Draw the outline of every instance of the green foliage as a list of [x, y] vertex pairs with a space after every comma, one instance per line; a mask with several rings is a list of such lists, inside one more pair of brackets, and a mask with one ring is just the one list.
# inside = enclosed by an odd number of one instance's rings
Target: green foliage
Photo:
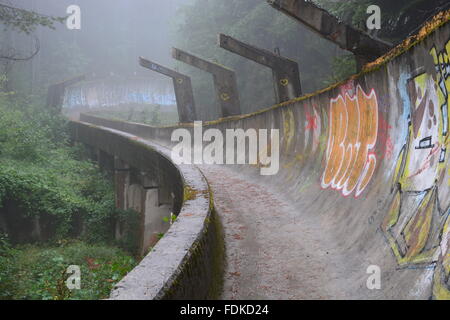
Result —
[[138, 255], [139, 245], [139, 233], [135, 230], [139, 230], [140, 220], [140, 214], [134, 210], [128, 209], [130, 210], [116, 210], [116, 214], [115, 217], [117, 222], [124, 230], [121, 239], [116, 241], [119, 246], [128, 252]]
[[176, 221], [177, 217], [177, 216], [172, 213], [171, 213], [170, 217], [163, 217], [163, 219], [162, 220], [167, 223], [173, 224]]
[[324, 81], [324, 84], [328, 86], [346, 79], [352, 75], [356, 73], [356, 61], [353, 55], [349, 54], [350, 55], [345, 55], [333, 58], [332, 69], [332, 73], [329, 78]]
[[10, 27], [26, 34], [29, 34], [35, 31], [38, 26], [47, 27], [51, 29], [55, 29], [55, 23], [61, 23], [65, 21], [65, 17], [51, 17], [39, 14], [35, 12], [21, 9], [3, 4], [0, 4], [0, 20], [3, 25]]
[[366, 22], [368, 15], [366, 12], [369, 5], [375, 4], [376, 1], [370, 0], [353, 0], [343, 1], [321, 0], [316, 0], [317, 4], [325, 9], [335, 16], [344, 21], [351, 24], [356, 27], [365, 30], [366, 26]]
[[92, 242], [112, 242], [114, 220], [129, 214], [121, 212], [115, 208], [113, 186], [108, 177], [92, 162], [85, 160], [84, 149], [80, 146], [69, 147], [66, 120], [43, 107], [33, 104], [15, 94], [12, 100], [8, 97], [0, 97], [0, 207], [13, 203], [19, 207], [25, 216], [42, 216], [54, 226], [53, 238], [59, 239], [80, 233], [81, 226], [77, 226], [76, 221], [82, 221], [83, 226], [81, 236], [86, 240]]
[[381, 29], [375, 32], [379, 37], [396, 42], [400, 41], [416, 30], [423, 23], [429, 19], [438, 12], [449, 6], [448, 0], [369, 0], [315, 0], [315, 2], [345, 22], [351, 24], [360, 29], [366, 30], [366, 22], [368, 17], [367, 8], [371, 5], [376, 5], [380, 7], [381, 11]]
[[[0, 299], [98, 299], [107, 297], [112, 286], [119, 280], [135, 265], [135, 261], [120, 249], [108, 246], [114, 244], [120, 246], [131, 252], [136, 252], [137, 239], [136, 232], [128, 232], [123, 240], [117, 243], [113, 239], [115, 222], [118, 221], [127, 226], [127, 230], [136, 230], [139, 221], [137, 212], [119, 210], [115, 208], [113, 187], [109, 177], [100, 171], [96, 164], [86, 160], [85, 150], [81, 145], [70, 146], [68, 141], [67, 122], [63, 117], [33, 102], [33, 97], [24, 96], [14, 93], [5, 93], [0, 95], [0, 210], [3, 214], [14, 204], [14, 214], [29, 217], [37, 217], [50, 233], [46, 233], [45, 244], [11, 246], [5, 236], [0, 234]], [[82, 289], [70, 291], [65, 284], [68, 275], [65, 271], [68, 265], [80, 265], [82, 275]], [[66, 240], [75, 237], [85, 242]]]
[[52, 114], [44, 109], [32, 105], [20, 108], [16, 99], [14, 103], [7, 103], [4, 99], [0, 105], [0, 205], [6, 201], [18, 203], [27, 216], [51, 215], [58, 226], [57, 236], [66, 237], [71, 231], [70, 225], [75, 214], [80, 214], [86, 217], [87, 221], [102, 219], [104, 221], [114, 210], [114, 200], [112, 187], [108, 180], [100, 173], [93, 163], [75, 159], [75, 155], [79, 150], [67, 146], [67, 135], [65, 131], [65, 121], [57, 115]]
[[[108, 297], [112, 287], [136, 265], [136, 261], [122, 250], [113, 247], [102, 245], [92, 245], [76, 241], [61, 241], [59, 245], [50, 247], [46, 246], [29, 245], [12, 248], [7, 242], [4, 236], [0, 236], [0, 299], [36, 299], [43, 300], [90, 299], [103, 299]], [[81, 290], [67, 290], [66, 281], [68, 276], [67, 269], [69, 265], [76, 265], [80, 267], [81, 273]]]

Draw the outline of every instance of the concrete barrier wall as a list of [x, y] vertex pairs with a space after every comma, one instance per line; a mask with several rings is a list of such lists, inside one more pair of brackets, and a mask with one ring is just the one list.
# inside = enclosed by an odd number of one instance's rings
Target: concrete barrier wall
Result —
[[[222, 131], [235, 128], [280, 129], [281, 169], [276, 176], [260, 177], [258, 169], [250, 166], [235, 167], [284, 192], [298, 210], [298, 214], [317, 218], [324, 231], [335, 239], [336, 250], [342, 254], [348, 273], [339, 280], [346, 289], [350, 288], [359, 296], [365, 298], [421, 298], [450, 299], [450, 219], [450, 137], [449, 127], [450, 79], [450, 27], [447, 16], [439, 21], [443, 25], [424, 36], [409, 41], [372, 66], [371, 70], [357, 76], [350, 80], [316, 94], [299, 98], [255, 114], [229, 118], [206, 124]], [[135, 124], [99, 119], [84, 114], [84, 120], [126, 131], [170, 146], [170, 134], [175, 128], [156, 128]], [[366, 283], [368, 276], [366, 268], [371, 265], [380, 266], [382, 273], [382, 286], [380, 290], [368, 290]]]
[[[118, 283], [111, 294], [111, 299], [198, 299], [217, 298], [220, 290], [222, 276], [223, 254], [223, 241], [219, 222], [215, 213], [208, 184], [198, 169], [191, 166], [177, 166], [173, 164], [168, 153], [167, 149], [127, 133], [118, 131], [81, 122], [71, 121], [70, 125], [72, 139], [90, 146], [119, 159], [121, 163], [126, 163], [142, 171], [157, 171], [166, 185], [168, 191], [174, 198], [174, 213], [178, 216], [176, 220], [161, 240], [155, 245], [150, 253], [142, 260], [140, 264]], [[147, 195], [146, 202], [151, 201], [153, 194]]]

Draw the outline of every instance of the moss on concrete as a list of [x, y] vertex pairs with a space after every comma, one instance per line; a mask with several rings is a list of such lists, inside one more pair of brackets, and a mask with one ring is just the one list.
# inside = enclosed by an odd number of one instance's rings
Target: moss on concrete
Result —
[[195, 200], [196, 199], [199, 192], [200, 191], [195, 190], [189, 186], [185, 184], [184, 189], [183, 202], [191, 200]]

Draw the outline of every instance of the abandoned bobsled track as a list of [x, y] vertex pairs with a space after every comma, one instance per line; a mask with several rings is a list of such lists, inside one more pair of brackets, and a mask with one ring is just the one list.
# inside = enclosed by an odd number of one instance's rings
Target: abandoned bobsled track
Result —
[[[222, 294], [208, 295], [208, 289], [200, 285], [196, 297], [218, 297], [234, 299], [324, 299], [328, 298], [389, 299], [450, 299], [450, 251], [449, 246], [450, 166], [449, 133], [450, 73], [450, 26], [447, 14], [438, 27], [413, 39], [393, 51], [357, 77], [313, 95], [301, 97], [254, 114], [231, 117], [207, 123], [205, 127], [218, 129], [223, 133], [228, 129], [280, 129], [280, 171], [274, 176], [261, 176], [258, 166], [199, 166], [209, 184], [210, 200], [222, 225], [226, 259]], [[213, 242], [201, 241], [194, 251], [207, 254], [187, 254], [167, 271], [162, 263], [157, 269], [150, 263], [150, 273], [144, 274], [147, 260], [176, 253], [163, 238], [139, 266], [140, 281], [136, 281], [138, 274], [134, 271], [124, 278], [112, 294], [112, 298], [190, 298], [186, 287], [207, 277], [207, 284], [218, 286], [205, 265], [197, 263], [198, 257], [219, 254], [222, 235], [217, 225], [208, 232], [197, 231], [194, 246], [203, 233]], [[84, 114], [79, 121], [124, 132], [169, 149], [174, 144], [170, 140], [173, 129], [182, 127], [192, 131], [192, 124], [160, 128], [98, 118]], [[368, 269], [372, 264], [381, 268], [381, 289], [372, 291], [367, 287]], [[159, 285], [151, 281], [154, 274], [165, 274]], [[187, 219], [186, 215], [172, 226], [180, 230]], [[209, 256], [210, 270], [220, 271], [213, 259]], [[195, 214], [196, 206], [190, 205], [188, 214]], [[205, 213], [205, 222], [199, 229], [211, 224]], [[176, 234], [169, 231], [171, 242], [176, 241]], [[178, 292], [166, 296], [162, 292]]]

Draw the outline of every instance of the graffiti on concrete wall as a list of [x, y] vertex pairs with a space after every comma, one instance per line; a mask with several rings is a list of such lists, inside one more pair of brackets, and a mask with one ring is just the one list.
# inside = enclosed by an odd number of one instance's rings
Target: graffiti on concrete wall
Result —
[[375, 170], [377, 160], [374, 151], [378, 133], [378, 104], [375, 91], [373, 90], [367, 95], [359, 85], [357, 85], [354, 95], [350, 95], [348, 91], [344, 94], [340, 94], [337, 98], [331, 100], [330, 106], [329, 125], [329, 134], [326, 155], [326, 166], [322, 178], [321, 184], [323, 189], [330, 188], [341, 191], [344, 196], [348, 196], [355, 192], [355, 197], [359, 197], [369, 183]]
[[285, 152], [289, 152], [292, 144], [295, 133], [295, 123], [293, 111], [290, 109], [286, 109], [282, 111], [283, 125], [283, 137], [282, 144]]
[[450, 42], [448, 42], [445, 49], [440, 51], [433, 47], [430, 53], [436, 68], [436, 74], [429, 74], [424, 72], [413, 75], [406, 81], [402, 81], [405, 77], [401, 75], [399, 83], [399, 91], [407, 92], [410, 100], [404, 108], [408, 123], [406, 139], [397, 160], [393, 185], [393, 197], [389, 211], [382, 224], [382, 229], [391, 247], [399, 266], [405, 267], [418, 266], [435, 268], [433, 284], [433, 297], [439, 299], [450, 299], [450, 285], [449, 281], [450, 269], [449, 230], [450, 188], [449, 155], [447, 151], [449, 143], [448, 125], [449, 121], [448, 106], [450, 102], [449, 96], [450, 84], [450, 64], [449, 60]]
[[388, 123], [389, 122], [380, 115], [379, 119], [378, 136], [378, 147], [379, 149], [377, 153], [377, 158], [380, 160], [392, 160], [393, 156], [394, 148], [394, 144], [392, 138], [390, 134], [390, 130], [392, 130], [392, 126]]
[[321, 130], [322, 130], [321, 125], [321, 121], [320, 116], [318, 110], [321, 110], [315, 105], [305, 107], [305, 114], [306, 118], [305, 125], [305, 146], [310, 142], [312, 144], [312, 148], [311, 153], [315, 153], [319, 146], [320, 142]]
[[87, 107], [92, 108], [116, 106], [126, 104], [149, 104], [172, 105], [176, 104], [175, 98], [172, 92], [165, 90], [156, 90], [149, 81], [133, 82], [122, 82], [112, 83], [105, 81], [87, 83], [72, 87], [67, 88], [65, 94], [64, 99], [63, 108], [67, 109], [71, 109], [79, 107]]

